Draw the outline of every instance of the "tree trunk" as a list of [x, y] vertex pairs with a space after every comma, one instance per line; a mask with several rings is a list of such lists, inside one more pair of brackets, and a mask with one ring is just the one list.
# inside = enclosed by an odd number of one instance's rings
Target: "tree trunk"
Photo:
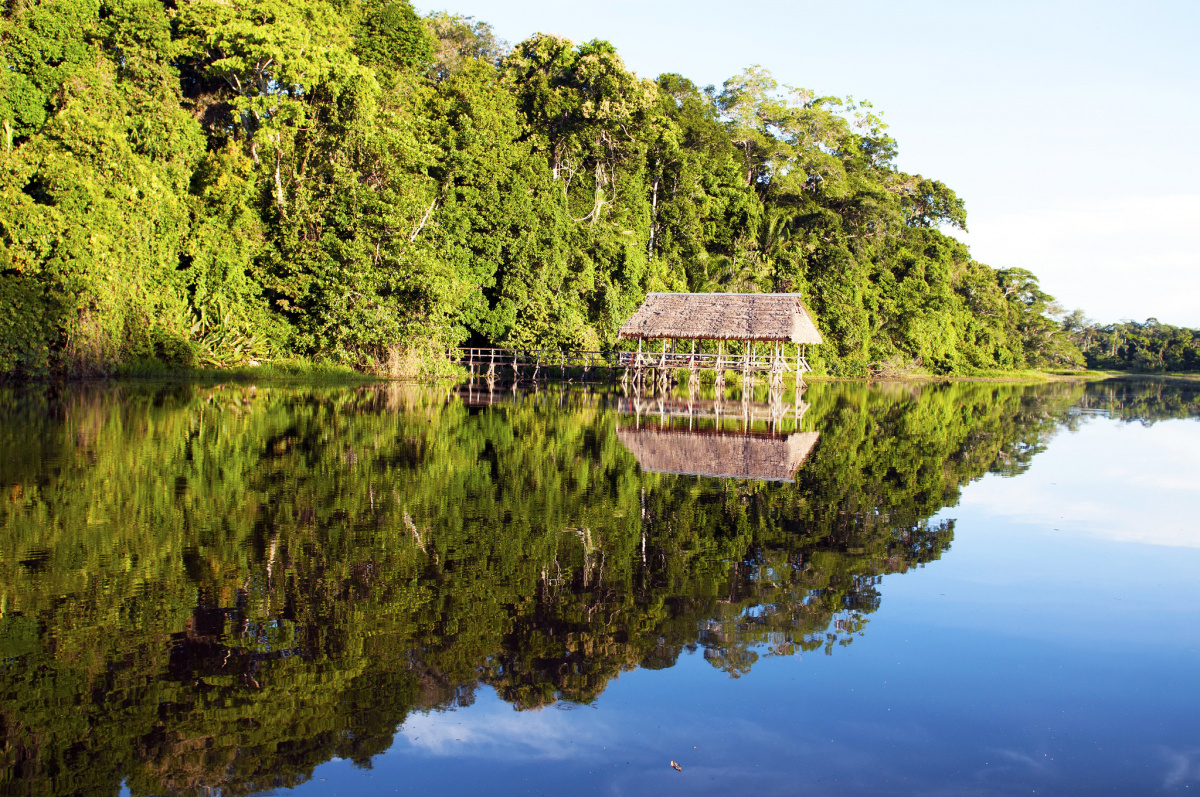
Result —
[[282, 157], [280, 148], [277, 146], [275, 152], [275, 159], [274, 180], [276, 200], [278, 207], [286, 219], [286, 211], [284, 199], [284, 194], [281, 179], [281, 159]]
[[595, 181], [594, 204], [591, 216], [591, 224], [594, 225], [597, 223], [601, 207], [605, 204], [603, 188], [603, 183], [604, 175], [601, 162], [597, 162], [595, 169]]
[[652, 196], [652, 207], [651, 222], [649, 234], [648, 251], [648, 258], [653, 257], [655, 235], [657, 198], [657, 193], [660, 181], [660, 177], [656, 176], [653, 183]]

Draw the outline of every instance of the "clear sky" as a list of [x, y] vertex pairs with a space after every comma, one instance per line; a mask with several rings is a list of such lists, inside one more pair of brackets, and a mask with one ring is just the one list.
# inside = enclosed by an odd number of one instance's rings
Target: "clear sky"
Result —
[[676, 71], [700, 85], [717, 84], [755, 63], [770, 69], [780, 83], [873, 102], [900, 144], [900, 168], [947, 182], [967, 203], [973, 257], [997, 268], [1030, 268], [1067, 309], [1079, 308], [1101, 322], [1154, 317], [1165, 323], [1200, 327], [1200, 1], [938, 0], [758, 1], [611, 0], [591, 4], [544, 0], [448, 0], [445, 6], [417, 0], [420, 11], [445, 10], [490, 22], [499, 36], [514, 43], [540, 30], [582, 41], [597, 38], [611, 40], [631, 69], [645, 78]]

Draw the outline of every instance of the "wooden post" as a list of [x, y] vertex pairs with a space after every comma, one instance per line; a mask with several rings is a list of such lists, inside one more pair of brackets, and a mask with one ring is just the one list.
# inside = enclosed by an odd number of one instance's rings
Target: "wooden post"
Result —
[[742, 406], [743, 430], [747, 434], [750, 430], [750, 395], [745, 380], [744, 382], [741, 402]]
[[667, 338], [662, 338], [662, 352], [660, 357], [659, 368], [657, 375], [657, 379], [662, 389], [665, 390], [667, 386], [667, 375], [668, 371], [666, 366], [667, 352]]
[[694, 395], [694, 392], [698, 389], [699, 379], [699, 375], [698, 364], [696, 358], [696, 341], [693, 337], [691, 344], [691, 353], [689, 359], [689, 393]]
[[794, 431], [800, 432], [800, 422], [801, 414], [800, 410], [801, 396], [802, 376], [799, 364], [800, 357], [798, 344], [796, 377], [794, 395]]

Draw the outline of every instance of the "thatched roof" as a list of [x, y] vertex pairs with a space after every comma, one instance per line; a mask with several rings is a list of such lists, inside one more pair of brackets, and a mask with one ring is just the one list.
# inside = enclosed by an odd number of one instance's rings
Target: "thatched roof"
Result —
[[820, 344], [822, 338], [799, 294], [673, 293], [649, 293], [639, 309], [620, 329], [619, 336], [623, 338], [711, 339], [717, 340], [780, 341], [807, 344]]
[[684, 430], [665, 430], [638, 428], [617, 428], [617, 437], [634, 456], [643, 470], [674, 474], [790, 482], [818, 439], [818, 432], [799, 432], [782, 436], [760, 437], [738, 434], [695, 433]]

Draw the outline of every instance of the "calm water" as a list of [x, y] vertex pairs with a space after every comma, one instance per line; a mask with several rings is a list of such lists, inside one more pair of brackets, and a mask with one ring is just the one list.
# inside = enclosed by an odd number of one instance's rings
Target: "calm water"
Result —
[[241, 794], [269, 790], [319, 794], [1188, 794], [1200, 787], [1200, 393], [1145, 384], [974, 384], [881, 386], [814, 384], [798, 404], [754, 402], [645, 398], [554, 387], [534, 395], [375, 385], [363, 388], [119, 385], [0, 389], [0, 792], [7, 794]]

